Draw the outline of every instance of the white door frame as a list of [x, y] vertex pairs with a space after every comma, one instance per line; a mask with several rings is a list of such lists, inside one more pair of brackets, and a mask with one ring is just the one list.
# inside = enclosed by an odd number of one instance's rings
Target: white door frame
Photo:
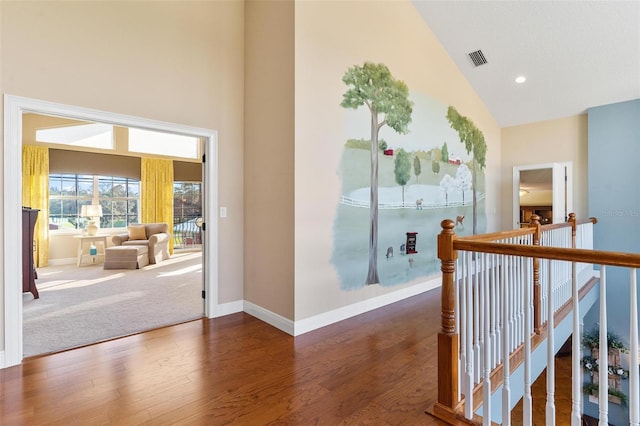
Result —
[[3, 244], [4, 258], [4, 354], [0, 353], [0, 369], [22, 363], [23, 356], [22, 278], [22, 222], [21, 211], [22, 199], [22, 114], [28, 112], [105, 123], [125, 127], [132, 127], [198, 137], [204, 139], [204, 150], [206, 157], [203, 180], [206, 184], [207, 193], [203, 200], [203, 214], [206, 230], [203, 234], [203, 277], [206, 294], [205, 305], [205, 315], [209, 318], [215, 317], [218, 304], [218, 224], [217, 220], [218, 192], [218, 150], [217, 131], [142, 118], [16, 96], [4, 95], [4, 218], [3, 225], [4, 239]]
[[519, 194], [520, 180], [520, 171], [527, 170], [552, 169], [552, 193], [553, 223], [560, 223], [565, 221], [564, 214], [566, 209], [567, 214], [573, 212], [573, 181], [572, 162], [563, 162], [513, 166], [513, 194], [512, 198], [513, 204], [513, 223], [514, 229], [519, 228], [520, 218], [520, 198]]

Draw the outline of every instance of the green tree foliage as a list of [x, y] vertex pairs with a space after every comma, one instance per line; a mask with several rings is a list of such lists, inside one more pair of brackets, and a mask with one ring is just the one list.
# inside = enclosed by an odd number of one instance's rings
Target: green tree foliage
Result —
[[[345, 143], [345, 148], [359, 149], [368, 150], [371, 148], [371, 140], [363, 139], [348, 139]], [[384, 139], [380, 139], [378, 144], [380, 151], [387, 149], [388, 145]]]
[[345, 143], [345, 148], [360, 149], [364, 149], [369, 150], [371, 146], [371, 144], [370, 140], [362, 139], [348, 139]]
[[421, 163], [420, 158], [416, 155], [415, 157], [414, 155], [413, 165], [414, 173], [416, 177], [416, 182], [418, 182], [419, 175], [421, 174]]
[[420, 158], [421, 162], [423, 160], [430, 160], [431, 158], [431, 151], [427, 152], [423, 150], [417, 150], [419, 151], [415, 151], [414, 154], [416, 157]]
[[435, 161], [432, 161], [432, 171], [434, 174], [434, 176], [437, 176], [439, 174], [440, 170], [440, 163], [441, 162], [433, 160]]
[[404, 194], [405, 186], [408, 182], [410, 178], [411, 168], [411, 164], [409, 154], [403, 149], [399, 149], [395, 158], [394, 169], [395, 180], [402, 188], [402, 201], [404, 205]]
[[468, 117], [460, 115], [453, 106], [448, 106], [447, 119], [454, 130], [458, 133], [460, 141], [464, 144], [467, 154], [472, 153], [472, 183], [473, 205], [473, 234], [477, 234], [477, 175], [478, 169], [483, 170], [486, 165], [486, 159], [487, 145], [483, 134]]
[[441, 152], [441, 161], [447, 163], [449, 160], [449, 156], [447, 143], [445, 142], [442, 147]]
[[441, 161], [442, 159], [442, 153], [440, 149], [438, 148], [432, 148], [434, 149], [430, 150], [431, 158], [432, 161]]
[[386, 125], [400, 134], [408, 134], [408, 126], [411, 120], [413, 102], [408, 99], [408, 88], [405, 83], [393, 77], [386, 65], [366, 62], [361, 66], [356, 65], [348, 69], [342, 79], [348, 88], [343, 95], [341, 106], [345, 108], [356, 109], [362, 106], [366, 106], [370, 113], [371, 151], [371, 168], [370, 179], [371, 183], [370, 200], [369, 266], [366, 280], [366, 284], [379, 283], [377, 266], [378, 204], [378, 142], [379, 130]]

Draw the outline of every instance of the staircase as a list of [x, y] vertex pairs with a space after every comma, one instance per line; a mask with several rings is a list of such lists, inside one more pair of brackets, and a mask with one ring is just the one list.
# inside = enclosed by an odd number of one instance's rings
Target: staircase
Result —
[[[442, 221], [442, 231], [438, 237], [438, 256], [442, 263], [442, 303], [441, 330], [438, 336], [438, 401], [427, 411], [450, 424], [510, 424], [512, 408], [522, 399], [522, 425], [533, 425], [531, 387], [534, 380], [546, 369], [546, 425], [556, 425], [554, 375], [554, 357], [564, 342], [572, 335], [572, 364], [571, 396], [572, 406], [570, 419], [556, 419], [559, 424], [581, 425], [584, 406], [582, 352], [582, 323], [585, 313], [596, 303], [600, 308], [600, 340], [598, 362], [598, 396], [600, 424], [608, 424], [609, 373], [607, 341], [606, 269], [612, 265], [629, 269], [629, 337], [629, 354], [638, 354], [636, 267], [640, 267], [640, 255], [593, 250], [593, 226], [598, 222], [594, 219], [578, 221], [572, 213], [568, 222], [541, 226], [538, 216], [534, 215], [529, 227], [506, 232], [460, 237], [454, 233], [455, 225], [451, 220]], [[630, 356], [628, 376], [629, 382], [629, 424], [638, 425], [640, 420], [638, 360]]]

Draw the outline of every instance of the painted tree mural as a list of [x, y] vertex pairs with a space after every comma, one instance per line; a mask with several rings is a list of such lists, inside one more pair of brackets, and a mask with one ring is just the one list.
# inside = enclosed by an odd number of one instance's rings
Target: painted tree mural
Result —
[[449, 160], [449, 155], [447, 143], [445, 142], [442, 147], [441, 152], [441, 161], [445, 163], [447, 163]]
[[405, 198], [405, 185], [409, 182], [410, 176], [411, 166], [409, 154], [403, 149], [399, 149], [396, 156], [394, 166], [394, 174], [396, 183], [402, 187], [402, 203], [404, 206]]
[[419, 157], [417, 155], [414, 156], [413, 165], [414, 173], [416, 177], [416, 182], [418, 182], [419, 177], [422, 171], [421, 162]]
[[465, 164], [461, 164], [458, 168], [456, 173], [456, 177], [455, 179], [457, 188], [461, 191], [462, 195], [462, 199], [463, 205], [465, 200], [464, 195], [466, 191], [472, 188], [472, 178], [471, 173], [468, 168]]
[[455, 130], [459, 135], [460, 141], [464, 143], [467, 154], [472, 153], [472, 186], [473, 208], [473, 235], [477, 234], [477, 191], [478, 183], [477, 181], [478, 169], [483, 170], [486, 165], [486, 158], [487, 146], [483, 134], [467, 116], [461, 116], [453, 106], [449, 106], [447, 112], [447, 120], [449, 121], [451, 128]]
[[413, 104], [408, 97], [408, 88], [405, 83], [394, 78], [386, 65], [366, 62], [361, 66], [354, 66], [348, 69], [342, 79], [349, 89], [344, 93], [341, 106], [345, 108], [356, 109], [364, 105], [368, 108], [371, 118], [370, 123], [371, 141], [370, 206], [369, 266], [366, 280], [366, 284], [372, 284], [379, 283], [377, 266], [378, 202], [378, 138], [380, 129], [386, 125], [400, 134], [408, 133], [408, 124], [410, 123]]

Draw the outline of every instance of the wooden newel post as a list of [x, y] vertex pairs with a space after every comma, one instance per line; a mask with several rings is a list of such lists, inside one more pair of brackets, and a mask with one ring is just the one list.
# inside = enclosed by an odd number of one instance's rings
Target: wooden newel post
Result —
[[442, 232], [438, 236], [438, 257], [441, 261], [442, 281], [441, 306], [441, 330], [438, 334], [438, 402], [439, 408], [454, 411], [458, 404], [458, 365], [459, 337], [455, 330], [455, 285], [454, 281], [457, 252], [453, 247], [453, 241], [457, 238], [454, 230], [455, 224], [451, 219], [441, 221]]
[[577, 229], [576, 214], [574, 213], [569, 213], [569, 217], [568, 222], [570, 222], [572, 226], [572, 248], [576, 248], [576, 239]]
[[[534, 331], [536, 334], [540, 334], [542, 330], [542, 296], [540, 282], [540, 258], [533, 258], [533, 309]], [[535, 228], [533, 235], [533, 246], [540, 246], [541, 231], [540, 216], [533, 214], [531, 217], [531, 221], [528, 227]]]

